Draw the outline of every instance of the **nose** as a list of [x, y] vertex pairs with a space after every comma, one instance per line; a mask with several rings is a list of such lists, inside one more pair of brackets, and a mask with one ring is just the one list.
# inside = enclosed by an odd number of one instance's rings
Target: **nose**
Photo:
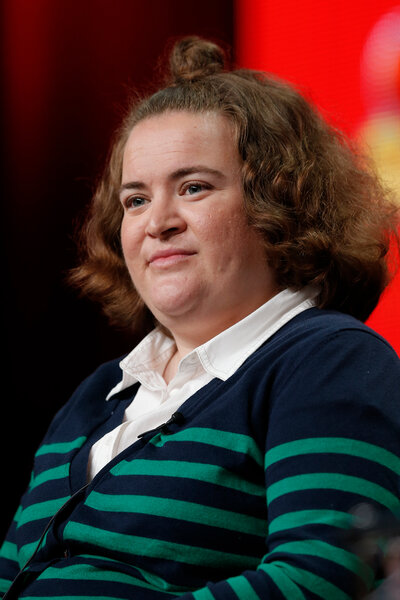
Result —
[[148, 210], [146, 211], [148, 219], [146, 227], [146, 234], [153, 238], [167, 239], [182, 232], [186, 229], [186, 222], [180, 212], [176, 201], [170, 196], [166, 194], [165, 195], [154, 197]]

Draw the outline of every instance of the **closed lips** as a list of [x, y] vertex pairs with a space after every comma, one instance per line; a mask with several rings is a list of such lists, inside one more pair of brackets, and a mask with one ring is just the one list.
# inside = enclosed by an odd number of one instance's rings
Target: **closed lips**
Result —
[[157, 252], [150, 256], [149, 263], [151, 263], [160, 259], [165, 259], [174, 256], [188, 255], [192, 255], [196, 252], [188, 250], [177, 248], [172, 248], [174, 249], [170, 249]]

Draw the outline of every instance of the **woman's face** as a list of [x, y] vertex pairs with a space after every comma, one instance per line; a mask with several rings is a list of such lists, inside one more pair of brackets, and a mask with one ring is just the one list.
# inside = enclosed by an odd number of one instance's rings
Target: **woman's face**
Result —
[[204, 331], [207, 340], [239, 320], [260, 306], [276, 292], [272, 274], [267, 266], [261, 239], [254, 229], [249, 227], [244, 210], [241, 177], [241, 163], [236, 146], [232, 125], [224, 116], [214, 113], [167, 112], [143, 120], [134, 127], [128, 139], [124, 153], [122, 181], [120, 197], [124, 210], [121, 231], [122, 248], [127, 266], [135, 287], [156, 318], [174, 334], [174, 328], [190, 328]]

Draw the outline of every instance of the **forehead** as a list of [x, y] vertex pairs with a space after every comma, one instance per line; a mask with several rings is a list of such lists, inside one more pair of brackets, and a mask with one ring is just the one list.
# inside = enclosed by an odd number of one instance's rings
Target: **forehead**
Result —
[[190, 163], [206, 164], [211, 168], [226, 169], [237, 168], [240, 164], [234, 127], [228, 118], [216, 112], [193, 113], [184, 111], [171, 111], [146, 118], [135, 125], [129, 136], [124, 150], [123, 161], [123, 179], [131, 175], [131, 171], [141, 171], [184, 168]]

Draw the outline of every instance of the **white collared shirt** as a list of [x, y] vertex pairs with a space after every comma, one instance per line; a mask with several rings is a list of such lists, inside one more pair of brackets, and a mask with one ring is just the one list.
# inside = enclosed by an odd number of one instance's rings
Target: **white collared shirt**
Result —
[[100, 469], [119, 453], [137, 440], [138, 435], [161, 425], [169, 419], [178, 409], [186, 399], [215, 378], [226, 380], [242, 365], [244, 361], [281, 327], [299, 313], [315, 305], [315, 298], [319, 290], [309, 286], [299, 291], [283, 290], [243, 319], [192, 351], [181, 360], [176, 374], [168, 385], [163, 378], [163, 373], [168, 362], [176, 351], [174, 340], [165, 335], [159, 328], [153, 330], [121, 361], [122, 379], [110, 392], [106, 399], [139, 381], [140, 386], [136, 395], [126, 410], [123, 423], [96, 442], [90, 452], [88, 467], [88, 480], [92, 479]]

